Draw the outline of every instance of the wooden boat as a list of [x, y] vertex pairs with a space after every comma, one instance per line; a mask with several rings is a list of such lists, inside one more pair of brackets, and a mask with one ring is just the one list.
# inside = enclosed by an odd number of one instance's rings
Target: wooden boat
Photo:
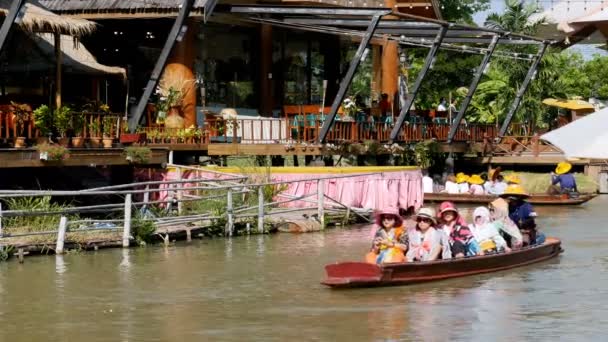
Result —
[[[455, 203], [486, 204], [491, 202], [497, 198], [497, 196], [491, 195], [452, 194], [442, 193], [424, 193], [424, 202], [437, 202], [450, 201]], [[527, 200], [532, 204], [537, 205], [579, 205], [587, 202], [597, 196], [597, 194], [591, 193], [582, 193], [578, 198], [570, 198], [563, 195], [531, 194]]]
[[321, 283], [334, 288], [357, 287], [371, 287], [413, 284], [504, 270], [527, 265], [550, 259], [557, 256], [562, 252], [561, 241], [555, 238], [547, 238], [544, 244], [510, 252], [484, 256], [478, 256], [465, 258], [424, 262], [400, 263], [379, 265], [360, 262], [346, 262], [327, 265], [325, 268], [327, 276]]

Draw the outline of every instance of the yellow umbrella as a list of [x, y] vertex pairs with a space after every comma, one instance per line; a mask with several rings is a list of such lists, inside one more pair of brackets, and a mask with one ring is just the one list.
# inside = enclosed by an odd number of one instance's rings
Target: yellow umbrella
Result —
[[573, 110], [592, 109], [596, 109], [593, 105], [585, 101], [581, 100], [564, 100], [549, 98], [542, 101], [543, 104], [555, 107]]

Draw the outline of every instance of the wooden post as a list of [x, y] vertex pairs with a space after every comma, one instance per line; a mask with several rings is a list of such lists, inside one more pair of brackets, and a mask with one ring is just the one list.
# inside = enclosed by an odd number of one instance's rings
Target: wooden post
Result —
[[317, 204], [318, 208], [318, 218], [321, 224], [321, 228], [323, 229], [325, 228], [324, 211], [324, 200], [325, 196], [324, 193], [324, 189], [325, 183], [323, 179], [319, 179], [318, 181], [317, 188], [317, 192], [318, 200]]
[[[150, 193], [149, 192], [145, 192], [143, 195], [143, 200], [144, 204], [146, 207], [147, 208], [149, 201], [150, 197]], [[148, 185], [146, 185], [144, 189], [148, 191], [150, 188], [150, 186]]]
[[18, 257], [19, 263], [23, 263], [24, 261], [24, 254], [25, 256], [24, 250], [23, 248], [19, 248], [18, 251]]
[[259, 201], [258, 206], [258, 229], [259, 233], [264, 233], [264, 193], [263, 186], [259, 186], [258, 189], [258, 197]]
[[227, 218], [226, 235], [232, 237], [234, 228], [233, 204], [233, 202], [232, 190], [228, 188], [227, 196]]
[[2, 204], [0, 202], [0, 237], [4, 236], [3, 235], [2, 216], [3, 216], [2, 208]]
[[124, 214], [124, 227], [122, 241], [122, 245], [124, 248], [128, 248], [130, 243], [131, 227], [131, 221], [132, 199], [132, 194], [128, 193], [125, 197]]
[[54, 33], [54, 43], [56, 63], [56, 68], [55, 91], [55, 104], [56, 108], [61, 107], [62, 101], [62, 61], [61, 38], [61, 33]]
[[186, 230], [187, 242], [191, 242], [192, 240], [191, 229], [187, 228]]
[[60, 219], [56, 245], [56, 254], [63, 254], [64, 250], [64, 244], [67, 228], [67, 217], [63, 216]]
[[[177, 195], [177, 207], [178, 215], [182, 215], [183, 205], [182, 201], [183, 197], [183, 190], [177, 190], [176, 197]], [[177, 178], [180, 182], [182, 179], [182, 169], [179, 167], [176, 168], [177, 174]], [[177, 187], [180, 188], [184, 187], [185, 183], [181, 183], [177, 184]]]

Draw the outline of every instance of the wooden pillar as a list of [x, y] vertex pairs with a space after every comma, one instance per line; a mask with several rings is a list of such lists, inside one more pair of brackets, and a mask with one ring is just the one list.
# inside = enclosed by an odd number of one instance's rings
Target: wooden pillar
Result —
[[54, 43], [56, 62], [56, 68], [55, 91], [55, 104], [56, 108], [61, 107], [62, 103], [62, 62], [61, 39], [61, 34], [55, 32], [54, 37]]
[[373, 45], [372, 50], [372, 101], [379, 101], [382, 90], [382, 47], [379, 45]]
[[272, 117], [272, 112], [274, 101], [272, 91], [272, 41], [273, 43], [272, 34], [272, 26], [268, 24], [262, 24], [260, 28], [260, 92], [259, 94], [260, 98], [260, 115]]
[[[397, 95], [398, 91], [399, 60], [398, 55], [398, 43], [394, 41], [387, 41], [383, 46], [381, 66], [382, 68], [382, 81], [381, 92], [389, 95], [389, 99], [395, 109], [395, 99], [398, 99]], [[385, 6], [388, 8], [394, 9], [396, 4], [396, 0], [384, 0]]]
[[195, 36], [199, 26], [195, 21], [190, 19], [186, 21], [188, 29], [181, 41], [176, 43], [170, 56], [164, 71], [163, 77], [168, 83], [181, 88], [183, 95], [183, 114], [185, 127], [196, 126], [196, 88], [194, 70], [194, 63], [197, 49], [196, 48]]

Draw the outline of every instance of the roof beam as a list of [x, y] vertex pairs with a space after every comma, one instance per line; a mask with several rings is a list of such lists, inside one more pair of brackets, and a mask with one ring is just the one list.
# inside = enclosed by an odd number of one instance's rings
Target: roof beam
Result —
[[329, 114], [325, 120], [317, 138], [317, 143], [323, 143], [325, 140], [329, 131], [333, 125], [338, 109], [342, 103], [342, 102], [351, 83], [357, 68], [361, 62], [364, 52], [372, 37], [383, 14], [375, 14], [373, 17], [365, 33], [353, 58], [350, 63], [348, 71], [340, 83], [340, 85], [331, 107]]
[[469, 87], [467, 95], [463, 101], [454, 121], [451, 123], [450, 130], [448, 134], [447, 141], [448, 145], [451, 144], [459, 126], [462, 119], [470, 103], [480, 81], [484, 71], [485, 70], [496, 47], [499, 39], [497, 34], [492, 40], [485, 53], [482, 62], [479, 67]]
[[366, 16], [385, 15], [391, 13], [391, 10], [386, 8], [359, 8], [337, 7], [309, 7], [257, 5], [232, 5], [230, 11], [233, 13], [256, 14], [271, 14], [294, 15], [338, 15], [361, 16]]
[[424, 64], [417, 77], [414, 85], [411, 91], [408, 95], [401, 109], [399, 115], [391, 132], [390, 137], [390, 143], [394, 142], [397, 138], [405, 121], [407, 115], [427, 73], [431, 69], [436, 56], [436, 55], [447, 32], [448, 28], [447, 26], [443, 26], [436, 35], [436, 37], [428, 53]]
[[530, 67], [526, 76], [523, 82], [520, 86], [501, 127], [497, 137], [500, 141], [505, 134], [511, 122], [514, 115], [519, 107], [524, 94], [532, 80], [534, 79], [540, 62], [546, 51], [549, 43], [544, 43], [539, 49], [539, 51]]
[[185, 33], [188, 28], [184, 23], [190, 12], [194, 2], [194, 0], [183, 0], [179, 13], [168, 36], [158, 59], [152, 72], [149, 80], [140, 99], [133, 115], [129, 120], [129, 129], [133, 133], [139, 124], [149, 100], [157, 85], [164, 69], [169, 55], [175, 44]]
[[12, 0], [13, 2], [8, 12], [0, 29], [0, 52], [10, 32], [11, 26], [12, 28], [13, 23], [18, 23], [24, 14], [25, 8], [25, 0]]

